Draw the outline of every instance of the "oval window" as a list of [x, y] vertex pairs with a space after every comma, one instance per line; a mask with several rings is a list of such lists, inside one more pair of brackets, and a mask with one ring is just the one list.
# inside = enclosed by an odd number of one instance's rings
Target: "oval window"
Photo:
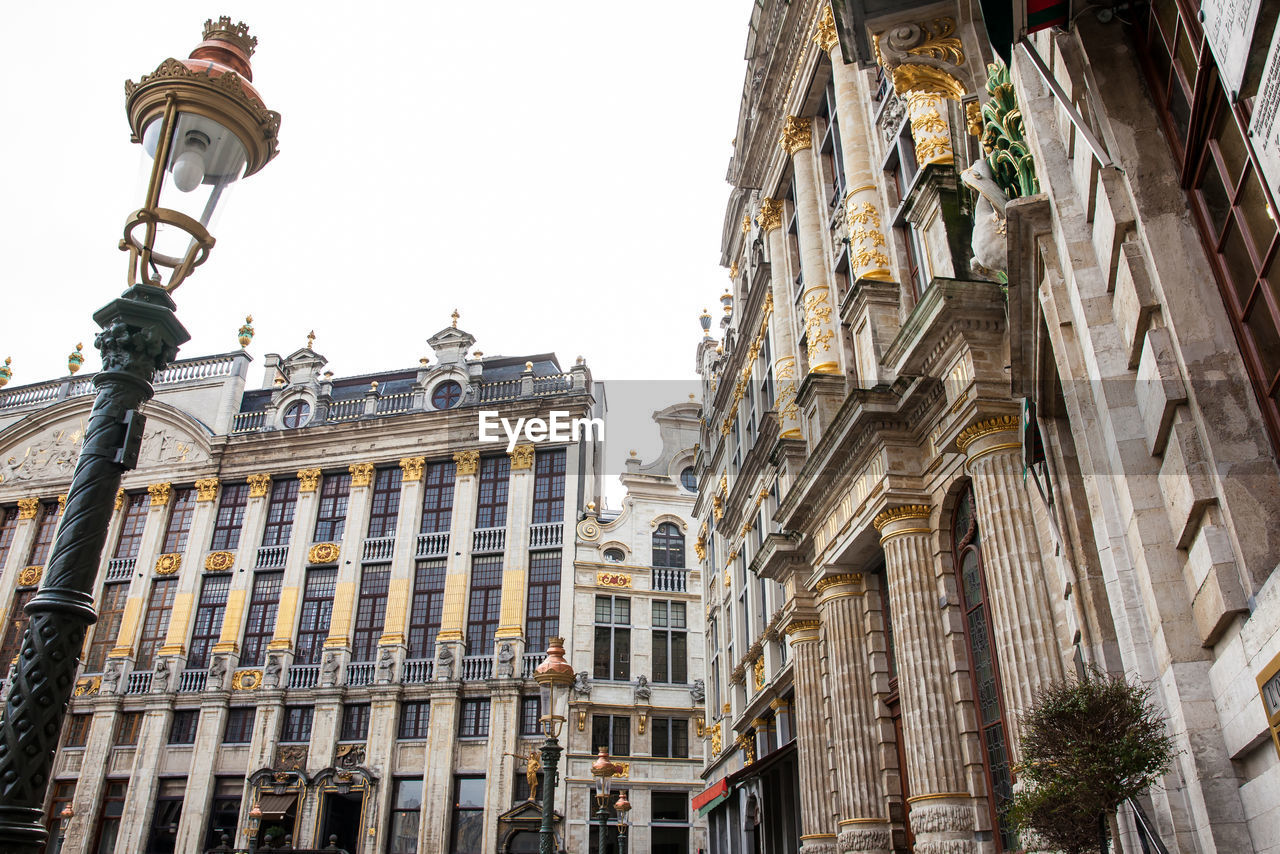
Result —
[[625, 561], [625, 554], [621, 549], [615, 548], [609, 548], [604, 551], [604, 559], [608, 562], [615, 562], [620, 563]]
[[302, 426], [309, 420], [311, 413], [311, 405], [306, 401], [299, 400], [287, 406], [282, 418], [283, 424], [286, 428], [293, 428]]
[[461, 386], [456, 381], [446, 380], [435, 387], [432, 393], [432, 404], [435, 409], [441, 410], [454, 408], [460, 401], [462, 394]]

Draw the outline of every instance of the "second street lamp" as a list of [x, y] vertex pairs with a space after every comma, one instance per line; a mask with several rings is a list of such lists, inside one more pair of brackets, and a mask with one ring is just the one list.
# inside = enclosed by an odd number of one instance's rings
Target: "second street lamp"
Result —
[[602, 745], [599, 749], [598, 757], [591, 767], [591, 772], [597, 781], [597, 792], [596, 796], [598, 807], [596, 818], [599, 823], [599, 837], [597, 851], [601, 854], [606, 854], [608, 847], [608, 828], [609, 806], [612, 778], [620, 770], [617, 765], [611, 762], [608, 753], [607, 748]]
[[614, 805], [617, 816], [617, 848], [618, 854], [626, 854], [628, 828], [628, 813], [633, 808], [627, 797], [627, 791], [621, 791]]
[[567, 717], [558, 713], [559, 708], [568, 701], [568, 689], [574, 679], [573, 667], [564, 659], [563, 639], [556, 637], [549, 640], [546, 658], [535, 670], [534, 678], [540, 686], [542, 706], [545, 712], [540, 719], [546, 739], [540, 751], [544, 773], [539, 850], [540, 854], [556, 854], [554, 819], [554, 793], [558, 780], [558, 762], [562, 750], [557, 739]]
[[42, 819], [46, 791], [87, 627], [96, 620], [92, 592], [122, 474], [136, 465], [146, 420], [138, 408], [153, 395], [151, 380], [176, 357], [177, 348], [191, 337], [177, 320], [170, 295], [208, 255], [215, 241], [207, 230], [218, 203], [229, 184], [264, 167], [275, 155], [280, 115], [267, 109], [253, 86], [249, 59], [256, 45], [246, 26], [224, 17], [204, 24], [204, 40], [186, 60], [168, 59], [137, 83], [126, 82], [126, 106], [133, 136], [152, 161], [142, 207], [129, 216], [120, 246], [129, 253], [129, 286], [125, 293], [93, 315], [102, 330], [94, 342], [102, 354], [102, 370], [93, 377], [96, 395], [41, 588], [25, 608], [29, 622], [0, 714], [0, 850], [8, 854], [40, 854], [48, 838]]

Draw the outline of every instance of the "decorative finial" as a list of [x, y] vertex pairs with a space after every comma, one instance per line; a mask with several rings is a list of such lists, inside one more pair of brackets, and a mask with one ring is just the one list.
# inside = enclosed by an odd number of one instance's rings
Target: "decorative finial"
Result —
[[255, 331], [252, 325], [253, 319], [252, 315], [247, 315], [244, 323], [238, 331], [238, 339], [242, 348], [248, 347], [254, 336]]
[[634, 458], [635, 457], [637, 456], [637, 451], [633, 449], [629, 451], [630, 457]]
[[11, 357], [6, 357], [3, 366], [0, 366], [0, 387], [2, 387], [10, 381], [12, 374], [11, 364], [12, 360]]
[[576, 357], [575, 364], [580, 365], [585, 365], [585, 357], [580, 355]]
[[325, 371], [323, 376], [326, 381], [331, 381], [334, 375], [333, 371]]
[[451, 328], [457, 328], [460, 315], [456, 307], [451, 314], [452, 321]]
[[533, 365], [532, 361], [526, 361], [524, 368], [525, 372], [533, 372]]
[[587, 502], [587, 509], [589, 513], [594, 513], [596, 509], [596, 505], [595, 502]]
[[313, 329], [307, 334], [307, 348], [312, 349], [316, 335]]
[[727, 289], [724, 294], [721, 295], [720, 299], [725, 314], [730, 314], [732, 311], [733, 296]]
[[712, 318], [708, 311], [704, 308], [702, 313], [699, 318], [699, 322], [704, 334], [704, 336], [709, 337], [709, 332], [711, 325]]
[[483, 357], [484, 353], [480, 350], [473, 351], [473, 357], [478, 359]]
[[285, 386], [286, 381], [284, 376], [278, 374], [273, 381], [273, 385], [278, 388]]
[[421, 357], [419, 360], [419, 364], [425, 368], [429, 363], [429, 359], [426, 357]]
[[78, 343], [72, 353], [68, 357], [68, 369], [71, 374], [75, 374], [81, 367], [84, 361], [84, 357], [82, 353], [83, 343]]
[[248, 25], [243, 22], [232, 24], [229, 16], [221, 16], [216, 22], [211, 19], [207, 20], [204, 26], [203, 33], [204, 40], [221, 40], [231, 42], [248, 56], [252, 56], [257, 44], [257, 38], [248, 34]]
[[369, 389], [370, 392], [376, 392], [379, 385], [378, 381], [374, 380], [375, 381], [371, 381]]

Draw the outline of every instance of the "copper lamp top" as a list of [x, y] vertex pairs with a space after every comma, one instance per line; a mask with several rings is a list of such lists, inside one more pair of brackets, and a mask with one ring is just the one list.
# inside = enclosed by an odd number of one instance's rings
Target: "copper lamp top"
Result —
[[608, 752], [606, 747], [600, 745], [597, 760], [591, 765], [591, 772], [593, 776], [602, 777], [613, 776], [617, 770], [617, 766], [610, 761]]
[[563, 638], [554, 637], [549, 640], [547, 655], [543, 662], [536, 667], [534, 677], [539, 683], [546, 682], [554, 684], [568, 684], [574, 680], [574, 670], [564, 657], [565, 652]]

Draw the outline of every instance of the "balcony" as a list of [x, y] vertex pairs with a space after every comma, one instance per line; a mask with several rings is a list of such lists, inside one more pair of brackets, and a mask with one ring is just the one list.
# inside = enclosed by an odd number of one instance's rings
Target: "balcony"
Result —
[[490, 528], [474, 529], [472, 552], [503, 552], [505, 545], [505, 527], [499, 528]]
[[257, 550], [257, 568], [266, 569], [284, 568], [288, 555], [288, 545], [287, 545], [263, 546]]
[[367, 538], [363, 542], [362, 558], [363, 562], [391, 562], [394, 553], [395, 535], [385, 537]]
[[205, 668], [189, 668], [184, 670], [179, 674], [178, 687], [178, 693], [198, 693], [204, 691], [207, 683], [208, 674]]
[[448, 553], [450, 535], [448, 531], [442, 532], [420, 534], [417, 539], [416, 558], [446, 557]]
[[231, 428], [230, 432], [233, 434], [258, 431], [262, 429], [265, 423], [265, 412], [261, 411], [253, 412], [238, 413], [233, 416]]
[[136, 558], [113, 558], [108, 561], [106, 577], [107, 582], [129, 581], [131, 579], [134, 567], [136, 563]]
[[346, 672], [346, 684], [349, 686], [365, 686], [371, 684], [374, 680], [375, 662], [352, 662], [347, 665]]
[[663, 592], [687, 592], [687, 582], [688, 570], [677, 568], [652, 568], [652, 590]]
[[544, 659], [544, 654], [540, 653], [525, 653], [522, 658], [522, 667], [521, 674], [522, 678], [529, 679], [533, 678], [535, 670]]
[[407, 684], [424, 684], [430, 682], [433, 677], [433, 661], [429, 659], [410, 659], [405, 661], [402, 670], [402, 683]]
[[137, 694], [144, 694], [150, 692], [153, 674], [151, 670], [144, 670], [140, 671], [132, 671], [127, 675], [125, 693], [130, 695]]
[[474, 656], [463, 656], [462, 661], [462, 680], [467, 681], [477, 681], [491, 679], [493, 670], [493, 657], [489, 655], [478, 655]]
[[294, 664], [289, 668], [287, 686], [288, 688], [307, 689], [315, 687], [319, 679], [319, 665], [300, 665]]
[[563, 544], [563, 523], [555, 523], [535, 524], [530, 526], [530, 532], [529, 549], [558, 548]]

